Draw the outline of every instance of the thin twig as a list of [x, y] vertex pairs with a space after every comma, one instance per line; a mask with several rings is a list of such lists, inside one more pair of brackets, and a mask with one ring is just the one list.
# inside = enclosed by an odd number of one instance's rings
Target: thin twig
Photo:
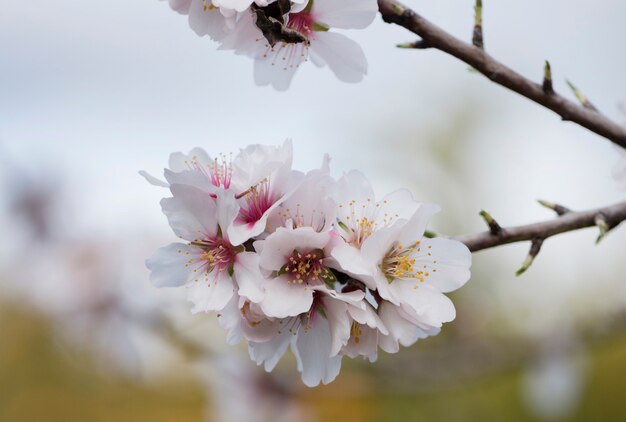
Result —
[[462, 41], [443, 30], [401, 3], [395, 0], [378, 0], [379, 9], [385, 22], [397, 24], [420, 36], [422, 40], [432, 48], [438, 49], [455, 57], [469, 65], [497, 84], [505, 87], [557, 113], [565, 121], [572, 121], [621, 146], [626, 148], [626, 128], [614, 122], [595, 110], [583, 107], [571, 101], [556, 93], [545, 93], [542, 84], [536, 83], [526, 78], [494, 59], [482, 49], [471, 44]]
[[460, 236], [453, 238], [464, 243], [473, 252], [511, 243], [523, 241], [532, 241], [536, 239], [544, 240], [555, 235], [584, 228], [598, 226], [598, 221], [600, 221], [602, 236], [622, 222], [626, 220], [626, 201], [611, 206], [579, 212], [571, 211], [551, 220], [522, 226], [510, 227], [504, 227], [497, 236], [490, 231]]

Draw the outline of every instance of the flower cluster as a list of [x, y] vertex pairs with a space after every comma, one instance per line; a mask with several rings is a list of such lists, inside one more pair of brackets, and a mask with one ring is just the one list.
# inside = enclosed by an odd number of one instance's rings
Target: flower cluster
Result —
[[461, 287], [470, 277], [471, 254], [461, 242], [442, 238], [425, 238], [426, 223], [439, 209], [434, 204], [416, 202], [407, 190], [398, 190], [377, 201], [368, 180], [359, 171], [351, 171], [336, 180], [330, 176], [328, 156], [320, 167], [305, 174], [292, 169], [292, 144], [288, 141], [281, 146], [250, 145], [233, 158], [212, 158], [200, 149], [172, 154], [163, 181], [142, 172], [150, 183], [169, 188], [172, 196], [160, 202], [174, 233], [183, 240], [160, 249], [146, 262], [156, 286], [186, 286], [194, 312], [217, 312], [221, 326], [227, 330], [229, 343], [247, 339], [250, 357], [271, 372], [290, 345], [305, 384], [311, 386], [331, 382], [339, 373], [342, 357], [362, 356], [374, 362], [379, 349], [391, 353], [440, 331], [442, 324], [455, 319], [455, 307], [445, 294]]
[[270, 85], [279, 90], [286, 90], [296, 70], [301, 64], [310, 60], [318, 67], [328, 66], [339, 79], [346, 82], [359, 82], [367, 72], [367, 62], [361, 47], [355, 42], [342, 34], [333, 32], [332, 28], [347, 29], [361, 29], [366, 27], [374, 20], [377, 10], [377, 0], [169, 0], [170, 7], [179, 13], [188, 15], [190, 27], [200, 36], [207, 36], [220, 43], [220, 49], [233, 51], [237, 54], [248, 55], [254, 59], [254, 74], [256, 83], [260, 85]]

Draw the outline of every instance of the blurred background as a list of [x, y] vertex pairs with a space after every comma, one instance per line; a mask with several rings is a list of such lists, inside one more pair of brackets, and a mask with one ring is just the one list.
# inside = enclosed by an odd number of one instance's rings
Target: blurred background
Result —
[[[360, 85], [341, 84], [328, 69], [301, 67], [287, 93], [253, 86], [252, 60], [216, 50], [216, 44], [193, 33], [183, 17], [158, 0], [111, 0], [100, 2], [2, 0], [0, 18], [0, 302], [0, 421], [135, 420], [172, 421], [467, 420], [558, 421], [626, 418], [626, 228], [620, 226], [596, 247], [593, 228], [548, 239], [530, 271], [518, 278], [514, 274], [529, 250], [525, 243], [475, 253], [471, 282], [453, 295], [458, 317], [436, 337], [420, 341], [396, 355], [381, 354], [377, 363], [346, 359], [336, 382], [310, 390], [301, 383], [290, 356], [269, 376], [250, 362], [244, 345], [228, 347], [214, 316], [191, 315], [182, 290], [152, 288], [143, 262], [156, 248], [175, 240], [157, 203], [166, 191], [149, 185], [136, 173], [140, 169], [160, 176], [170, 153], [201, 146], [212, 154], [235, 152], [250, 143], [277, 144], [290, 137], [294, 143], [294, 167], [304, 171], [318, 166], [327, 151], [335, 177], [355, 167], [368, 175], [380, 196], [399, 187], [410, 188], [417, 198], [443, 205], [432, 229], [452, 235], [485, 230], [477, 212], [484, 207], [503, 225], [523, 224], [553, 217], [534, 200], [542, 198], [580, 210], [618, 202], [626, 196], [610, 176], [619, 154], [612, 144], [471, 72], [466, 65], [437, 51], [398, 50], [393, 45], [416, 39], [404, 29], [376, 20], [370, 29], [348, 33], [361, 44], [369, 60], [369, 74]], [[484, 2], [484, 26], [486, 51], [523, 74], [540, 82], [544, 59], [551, 60], [556, 90], [566, 94], [565, 77], [573, 81], [607, 116], [624, 123], [626, 55], [624, 51], [626, 3], [622, 1], [532, 0], [521, 2]], [[459, 37], [470, 40], [473, 21], [473, 0], [406, 1], [421, 14]]]

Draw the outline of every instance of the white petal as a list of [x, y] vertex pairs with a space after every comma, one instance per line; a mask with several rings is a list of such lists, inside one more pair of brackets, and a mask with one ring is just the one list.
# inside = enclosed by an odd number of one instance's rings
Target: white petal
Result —
[[432, 216], [439, 212], [440, 208], [438, 205], [430, 203], [420, 203], [415, 213], [410, 218], [404, 227], [401, 234], [397, 239], [399, 243], [407, 246], [417, 241], [422, 240], [423, 235], [427, 225]]
[[283, 318], [291, 316], [296, 316], [309, 311], [313, 301], [313, 290], [306, 285], [306, 283], [301, 284], [295, 283], [288, 284], [288, 279], [284, 276], [280, 276], [276, 278], [266, 280], [264, 284], [265, 292], [264, 298], [260, 305], [264, 313], [270, 317]]
[[470, 251], [463, 243], [454, 240], [439, 238], [428, 239], [424, 238], [420, 244], [422, 251], [428, 251], [428, 254], [421, 253], [416, 255], [416, 267], [428, 273], [424, 283], [428, 284], [441, 292], [451, 292], [463, 286], [470, 278], [470, 269], [472, 258]]
[[195, 170], [184, 170], [177, 172], [167, 169], [165, 169], [164, 174], [169, 185], [186, 185], [194, 187], [204, 192], [210, 192], [216, 189], [215, 188], [210, 179], [204, 174]]
[[238, 294], [248, 299], [252, 302], [258, 303], [264, 298], [263, 285], [264, 279], [261, 274], [259, 266], [259, 255], [252, 252], [244, 252], [237, 254], [234, 266], [234, 276], [239, 287]]
[[[171, 171], [178, 172], [191, 169], [191, 163], [197, 162], [199, 166], [206, 168], [212, 161], [211, 157], [201, 148], [198, 147], [194, 148], [187, 154], [180, 152], [175, 152], [170, 154], [168, 166]], [[188, 1], [191, 3], [191, 0]]]
[[330, 32], [316, 32], [314, 41], [312, 41], [309, 49], [310, 55], [326, 63], [336, 76], [342, 81], [350, 83], [360, 82], [367, 73], [367, 61], [364, 52], [358, 43], [341, 34]]
[[145, 178], [148, 182], [149, 183], [155, 186], [168, 188], [169, 184], [151, 175], [145, 171], [141, 170], [143, 171], [139, 171], [139, 174]]
[[378, 11], [377, 0], [314, 0], [312, 12], [316, 21], [327, 25], [334, 28], [353, 29], [362, 29], [370, 25], [373, 21]]
[[379, 334], [379, 344], [382, 349], [389, 353], [395, 353], [399, 351], [399, 345], [409, 346], [416, 342], [418, 339], [427, 337], [429, 334], [424, 331], [401, 316], [399, 312], [399, 308], [388, 302], [383, 302], [379, 309], [379, 315], [384, 324], [389, 330], [390, 334], [386, 336]]
[[224, 271], [218, 274], [215, 269], [216, 274], [210, 273], [207, 279], [201, 273], [197, 274], [198, 278], [188, 284], [188, 299], [195, 305], [192, 309], [192, 313], [216, 311], [221, 311], [226, 306], [233, 296], [235, 287], [231, 277]]
[[307, 328], [301, 327], [298, 333], [296, 340], [292, 342], [292, 349], [297, 360], [299, 369], [302, 373], [302, 379], [305, 385], [312, 387], [317, 386], [320, 382], [327, 384], [333, 381], [339, 373], [341, 365], [341, 355], [330, 357], [332, 343], [330, 329], [328, 321], [318, 314], [313, 312], [313, 316]]
[[[299, 51], [301, 47], [294, 46], [294, 44], [289, 44], [278, 51], [271, 51], [265, 56], [261, 56], [256, 59], [254, 63], [254, 80], [257, 85], [262, 86], [270, 85], [275, 89], [279, 91], [286, 91], [289, 87], [297, 69], [304, 62], [305, 58], [300, 55]], [[289, 62], [282, 58], [289, 57], [293, 54], [294, 60]]]
[[351, 321], [347, 313], [347, 304], [341, 301], [331, 298], [327, 296], [322, 299], [322, 305], [329, 325], [331, 336], [331, 345], [329, 357], [337, 355], [343, 346], [347, 343], [350, 336], [350, 331]]
[[193, 270], [201, 264], [187, 265], [190, 258], [199, 252], [195, 248], [181, 243], [173, 243], [165, 247], [158, 249], [146, 262], [147, 268], [151, 271], [150, 280], [156, 287], [174, 287], [184, 285], [192, 276]]
[[241, 322], [241, 316], [238, 304], [239, 298], [235, 295], [233, 295], [228, 303], [221, 311], [218, 315], [218, 322], [220, 326], [227, 331], [227, 343], [233, 345], [239, 343], [242, 337]]
[[426, 283], [422, 283], [418, 281], [413, 282], [406, 280], [395, 280], [391, 283], [390, 288], [395, 290], [397, 297], [401, 298], [402, 303], [407, 305], [415, 311], [418, 319], [424, 323], [434, 327], [440, 327], [442, 323], [454, 320], [456, 313], [454, 306], [449, 298]]
[[179, 13], [183, 14], [187, 14], [191, 5], [191, 0], [169, 0], [169, 4], [171, 9]]
[[238, 12], [242, 12], [250, 7], [254, 0], [213, 0], [213, 4], [218, 7], [223, 8], [232, 9]]
[[172, 185], [170, 188], [174, 196], [171, 198], [164, 198], [161, 202], [163, 212], [167, 217], [169, 223], [176, 235], [186, 240], [191, 241], [205, 238], [206, 237], [214, 237], [217, 233], [218, 223], [217, 206], [214, 200], [208, 194], [190, 186], [182, 185]]
[[264, 367], [267, 372], [271, 372], [284, 354], [293, 336], [287, 329], [274, 337], [269, 341], [261, 343], [253, 342], [249, 342], [249, 352], [251, 359], [257, 363], [257, 366], [264, 362]]
[[375, 289], [376, 285], [373, 277], [376, 272], [375, 261], [366, 261], [358, 249], [344, 242], [335, 245], [331, 251], [331, 255], [336, 261], [340, 270], [365, 283], [367, 287]]
[[189, 26], [195, 31], [197, 35], [202, 36], [206, 35], [215, 40], [220, 40], [228, 34], [229, 26], [226, 19], [220, 11], [216, 8], [213, 9], [205, 8], [206, 4], [205, 0], [193, 0], [189, 10]]

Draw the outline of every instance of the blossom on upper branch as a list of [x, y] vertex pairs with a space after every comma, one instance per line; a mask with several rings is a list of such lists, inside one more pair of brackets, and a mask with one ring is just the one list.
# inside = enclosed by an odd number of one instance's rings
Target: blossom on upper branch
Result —
[[309, 60], [319, 67], [328, 66], [341, 81], [353, 83], [361, 81], [367, 72], [367, 61], [361, 48], [355, 41], [331, 29], [363, 29], [372, 23], [378, 10], [377, 0], [170, 0], [170, 6], [179, 13], [188, 14], [190, 27], [200, 36], [207, 35], [214, 40], [220, 42], [220, 49], [232, 50], [236, 53], [250, 56], [255, 59], [254, 72], [255, 82], [259, 85], [270, 85], [279, 90], [286, 90], [289, 86], [294, 73], [301, 64]]

